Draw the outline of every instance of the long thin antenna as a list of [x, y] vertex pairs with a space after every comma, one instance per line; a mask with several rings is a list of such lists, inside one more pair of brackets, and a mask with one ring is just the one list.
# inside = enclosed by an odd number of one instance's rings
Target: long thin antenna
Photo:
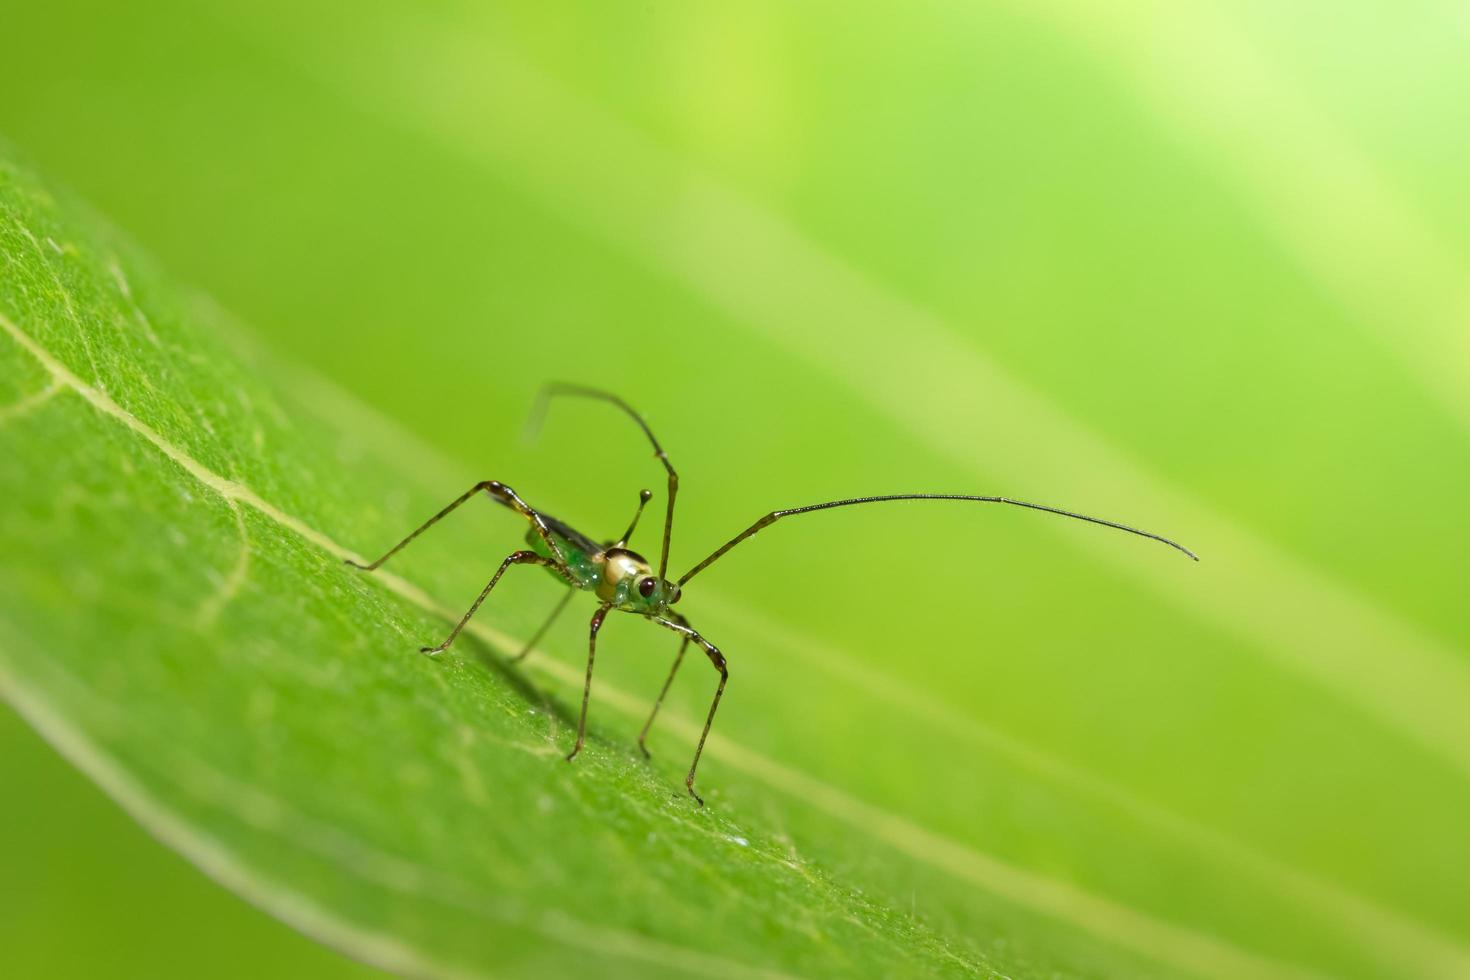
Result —
[[609, 402], [627, 414], [642, 430], [655, 450], [655, 455], [667, 471], [667, 500], [659, 567], [659, 578], [666, 578], [673, 516], [678, 486], [678, 477], [665, 452], [642, 416], [620, 397], [600, 389], [570, 383], [554, 382], [544, 386], [538, 396], [527, 426], [528, 435], [534, 434], [539, 428], [552, 397], [563, 395], [589, 398]]
[[914, 500], [954, 500], [1005, 504], [1054, 514], [1116, 529], [1163, 543], [1198, 561], [1196, 554], [1173, 540], [1123, 524], [1045, 505], [997, 496], [980, 496], [953, 494], [898, 494], [850, 498], [783, 510], [770, 512], [719, 548], [683, 575], [676, 584], [681, 587], [697, 574], [720, 558], [737, 545], [783, 517], [847, 506], [891, 501]]

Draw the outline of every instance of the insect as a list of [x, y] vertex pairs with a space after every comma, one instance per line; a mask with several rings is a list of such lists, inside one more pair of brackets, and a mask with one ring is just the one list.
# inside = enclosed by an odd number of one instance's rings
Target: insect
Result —
[[937, 500], [1004, 504], [1044, 512], [1117, 529], [1166, 544], [1197, 561], [1195, 553], [1170, 539], [1126, 525], [1045, 505], [1005, 497], [931, 493], [912, 493], [855, 497], [771, 511], [709, 554], [675, 580], [668, 577], [669, 548], [679, 480], [669, 458], [643, 417], [621, 398], [604, 390], [558, 382], [544, 387], [531, 417], [538, 425], [552, 397], [569, 396], [605, 401], [623, 412], [643, 431], [667, 474], [667, 493], [657, 572], [646, 558], [627, 548], [652, 493], [642, 489], [632, 521], [616, 541], [603, 545], [565, 523], [527, 504], [512, 488], [496, 480], [481, 480], [370, 564], [347, 563], [371, 573], [472, 497], [482, 493], [528, 520], [527, 548], [509, 554], [444, 641], [421, 652], [437, 655], [451, 645], [509, 568], [515, 565], [541, 565], [570, 588], [514, 660], [521, 660], [532, 650], [578, 590], [593, 593], [598, 605], [590, 620], [587, 663], [577, 735], [567, 760], [572, 761], [583, 748], [597, 640], [607, 614], [613, 610], [635, 614], [681, 636], [675, 660], [637, 740], [640, 748], [647, 757], [646, 738], [691, 643], [698, 645], [720, 676], [684, 784], [699, 805], [704, 802], [694, 788], [696, 769], [729, 678], [726, 657], [685, 616], [673, 609], [688, 582], [741, 543], [785, 517], [850, 506], [894, 501]]

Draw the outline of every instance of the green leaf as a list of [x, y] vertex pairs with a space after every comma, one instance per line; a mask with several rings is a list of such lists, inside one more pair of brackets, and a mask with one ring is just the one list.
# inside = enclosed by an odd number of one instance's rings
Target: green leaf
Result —
[[[4, 382], [0, 663], [5, 695], [49, 740], [155, 834], [225, 885], [308, 933], [368, 962], [408, 972], [530, 974], [596, 960], [607, 974], [734, 975], [793, 973], [988, 975], [1024, 967], [1087, 974], [1130, 959], [1071, 929], [1038, 922], [977, 934], [855, 883], [874, 880], [864, 852], [886, 838], [936, 852], [948, 847], [814, 779], [724, 740], [714, 741], [705, 779], [711, 806], [700, 810], [683, 795], [679, 772], [698, 726], [671, 710], [654, 766], [639, 759], [627, 732], [649, 703], [598, 683], [591, 742], [573, 766], [564, 762], [580, 669], [539, 652], [524, 675], [502, 656], [545, 609], [492, 601], [460, 643], [438, 660], [414, 651], [442, 634], [455, 612], [424, 587], [390, 572], [368, 577], [342, 564], [360, 546], [377, 548], [438, 504], [450, 485], [418, 479], [394, 440], [322, 409], [334, 397], [255, 352], [203, 301], [182, 294], [112, 232], [7, 162], [0, 171], [0, 349]], [[418, 544], [420, 565], [490, 555], [497, 511], [459, 514], [456, 528]], [[1038, 880], [981, 864], [979, 871], [1025, 894]], [[1167, 929], [1123, 917], [1119, 925], [1170, 944]], [[1025, 906], [1072, 900], [1060, 882]], [[995, 922], [1028, 917], [1002, 907]], [[812, 801], [816, 814], [786, 811]]]
[[[707, 973], [766, 967], [801, 974], [1001, 972], [1007, 975], [1469, 976], [1470, 622], [1466, 616], [1464, 257], [1469, 239], [1463, 26], [1450, 7], [1199, 4], [800, 4], [160, 3], [13, 4], [6, 11], [0, 128], [270, 340], [180, 290], [93, 217], [10, 171], [0, 206], [0, 655], [10, 698], [160, 835], [279, 915], [379, 963], [426, 957], [479, 972], [691, 972], [678, 950], [715, 957]], [[376, 552], [478, 478], [499, 478], [594, 534], [619, 529], [640, 485], [661, 479], [637, 433], [594, 406], [560, 406], [537, 445], [516, 441], [531, 391], [555, 376], [611, 385], [647, 411], [685, 478], [674, 554], [681, 565], [768, 509], [859, 492], [933, 489], [1030, 495], [1173, 534], [1205, 555], [1198, 567], [1106, 533], [1021, 514], [847, 510], [772, 532], [697, 581], [682, 607], [730, 656], [733, 677], [701, 775], [711, 808], [693, 812], [679, 785], [714, 680], [699, 662], [684, 669], [646, 767], [630, 746], [673, 654], [670, 636], [619, 616], [603, 632], [592, 706], [593, 745], [573, 767], [560, 763], [580, 694], [586, 611], [568, 614], [524, 666], [503, 664], [557, 598], [537, 572], [509, 577], [451, 657], [421, 659], [523, 531], [502, 509], [471, 506], [372, 580], [345, 574], [340, 549]], [[7, 887], [0, 946], [70, 943], [80, 921], [111, 969], [96, 884], [79, 857], [49, 876], [89, 895], [37, 935], [9, 911], [31, 896]], [[12, 837], [0, 865], [68, 843], [63, 800], [26, 800], [46, 825]], [[310, 363], [411, 429], [407, 436], [298, 366]], [[208, 932], [192, 908], [158, 903], [183, 934]]]
[[[1413, 955], [1417, 971], [1449, 975], [1465, 954], [1456, 941], [1013, 739], [710, 590], [688, 602], [726, 648], [764, 653], [737, 659], [725, 717], [741, 738], [715, 737], [702, 776], [712, 806], [699, 811], [682, 795], [681, 776], [713, 678], [689, 667], [655, 741], [656, 763], [643, 764], [632, 741], [673, 649], [669, 636], [628, 621], [604, 637], [646, 661], [626, 686], [598, 677], [591, 744], [572, 767], [562, 763], [580, 690], [583, 638], [565, 629], [522, 669], [505, 665], [557, 594], [538, 572], [505, 584], [451, 655], [431, 661], [413, 651], [439, 638], [522, 531], [498, 508], [469, 508], [383, 575], [364, 578], [340, 559], [381, 549], [476, 479], [514, 473], [458, 471], [308, 375], [262, 351], [219, 310], [173, 285], [115, 233], [8, 164], [0, 188], [0, 386], [4, 513], [0, 527], [0, 659], [6, 696], [63, 751], [154, 832], [222, 882], [303, 930], [370, 962], [411, 972], [556, 973], [598, 962], [598, 973], [1089, 976], [1301, 976], [1320, 968], [1360, 974]], [[849, 707], [856, 697], [895, 716], [872, 755], [843, 753], [864, 720]]]

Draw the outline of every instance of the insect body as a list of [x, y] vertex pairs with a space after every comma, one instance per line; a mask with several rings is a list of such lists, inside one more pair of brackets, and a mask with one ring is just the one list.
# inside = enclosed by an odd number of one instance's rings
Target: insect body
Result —
[[655, 575], [648, 561], [640, 555], [624, 547], [635, 528], [643, 507], [651, 496], [651, 491], [641, 491], [639, 508], [632, 523], [619, 540], [606, 546], [599, 545], [569, 526], [545, 514], [540, 515], [564, 560], [558, 568], [556, 554], [534, 525], [526, 532], [527, 545], [542, 558], [548, 560], [554, 577], [566, 577], [577, 588], [595, 593], [600, 600], [619, 610], [649, 615], [662, 613], [681, 595], [678, 586]]
[[623, 400], [602, 390], [558, 383], [544, 388], [534, 418], [539, 420], [550, 398], [561, 394], [607, 401], [628, 415], [645, 433], [667, 473], [666, 507], [658, 568], [627, 547], [652, 492], [643, 489], [632, 521], [617, 541], [602, 545], [563, 522], [526, 504], [513, 489], [493, 479], [477, 483], [371, 564], [347, 562], [366, 571], [376, 570], [430, 527], [480, 492], [525, 518], [530, 525], [526, 535], [527, 548], [508, 555], [470, 607], [441, 644], [421, 650], [432, 655], [447, 649], [512, 564], [544, 565], [554, 577], [571, 587], [514, 660], [525, 658], [578, 590], [592, 593], [599, 604], [590, 621], [587, 665], [577, 739], [566, 759], [573, 760], [583, 746], [597, 638], [609, 610], [633, 613], [682, 636], [676, 658], [637, 741], [646, 756], [646, 737], [691, 642], [699, 646], [720, 677], [684, 784], [692, 797], [703, 805], [693, 786], [698, 763], [728, 679], [727, 662], [719, 649], [690, 625], [683, 615], [671, 608], [681, 598], [683, 585], [740, 543], [784, 517], [841, 507], [890, 501], [941, 500], [1004, 504], [1053, 514], [1116, 529], [1161, 542], [1198, 561], [1193, 552], [1169, 539], [1115, 522], [1044, 505], [1004, 497], [921, 493], [857, 497], [769, 512], [673, 581], [667, 578], [669, 547], [679, 477], [644, 419]]

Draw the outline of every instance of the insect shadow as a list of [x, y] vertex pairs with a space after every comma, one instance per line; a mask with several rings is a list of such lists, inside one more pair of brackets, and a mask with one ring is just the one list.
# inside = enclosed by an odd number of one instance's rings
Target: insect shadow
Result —
[[576, 719], [572, 711], [561, 699], [535, 685], [513, 666], [521, 659], [520, 655], [509, 660], [484, 643], [474, 644], [474, 656], [482, 664], [506, 682], [510, 689], [528, 703], [537, 705], [553, 723], [553, 733], [558, 725], [571, 726]]
[[[510, 553], [444, 641], [421, 651], [432, 656], [449, 648], [510, 566], [540, 565], [569, 587], [547, 619], [511, 662], [518, 662], [532, 651], [578, 590], [593, 593], [598, 605], [590, 620], [587, 665], [575, 743], [566, 758], [571, 762], [583, 747], [598, 635], [609, 610], [633, 613], [680, 636], [679, 649], [637, 742], [646, 757], [646, 737], [691, 643], [697, 645], [720, 677], [684, 783], [689, 794], [702, 805], [703, 801], [694, 788], [697, 766], [730, 675], [722, 651], [692, 626], [686, 617], [674, 609], [687, 582], [741, 543], [782, 518], [841, 507], [894, 501], [935, 500], [1004, 504], [1096, 524], [1160, 542], [1197, 561], [1197, 555], [1175, 541], [1134, 527], [1056, 507], [1004, 497], [940, 493], [909, 493], [854, 497], [769, 512], [672, 581], [667, 576], [670, 541], [679, 480], [669, 458], [643, 417], [621, 398], [606, 391], [574, 384], [554, 383], [543, 388], [531, 416], [532, 428], [538, 427], [553, 396], [571, 396], [599, 400], [617, 407], [637, 424], [649, 441], [667, 476], [666, 502], [657, 573], [647, 559], [627, 547], [652, 493], [641, 490], [637, 507], [627, 529], [613, 543], [602, 545], [568, 524], [530, 506], [512, 488], [494, 479], [478, 482], [370, 564], [346, 562], [371, 573], [470, 498], [482, 493], [526, 519], [530, 525], [525, 538], [527, 548]], [[517, 678], [511, 681], [529, 697], [533, 689]], [[496, 662], [496, 668], [509, 678], [513, 672]]]

